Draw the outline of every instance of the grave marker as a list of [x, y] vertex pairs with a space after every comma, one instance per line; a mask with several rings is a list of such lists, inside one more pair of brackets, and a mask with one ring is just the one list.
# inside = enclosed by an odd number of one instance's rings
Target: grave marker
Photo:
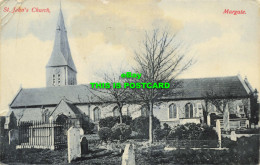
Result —
[[81, 157], [81, 152], [80, 135], [80, 128], [77, 128], [73, 126], [68, 130], [68, 139], [67, 137], [68, 143], [68, 162], [71, 163], [71, 161], [77, 158], [77, 157]]
[[135, 165], [135, 153], [134, 148], [132, 144], [127, 144], [124, 151], [122, 158], [122, 165]]
[[231, 140], [233, 141], [237, 141], [237, 137], [235, 131], [231, 131]]
[[17, 129], [13, 129], [8, 132], [9, 141], [9, 145], [12, 144], [17, 144], [19, 136], [19, 131]]
[[216, 131], [218, 136], [219, 148], [221, 148], [221, 133], [220, 120], [216, 120]]

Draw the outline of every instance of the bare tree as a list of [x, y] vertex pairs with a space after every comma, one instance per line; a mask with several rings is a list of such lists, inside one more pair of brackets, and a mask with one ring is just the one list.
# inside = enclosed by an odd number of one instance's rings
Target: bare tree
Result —
[[120, 76], [116, 75], [113, 72], [112, 76], [111, 74], [104, 74], [104, 75], [103, 79], [105, 83], [108, 83], [110, 87], [104, 88], [97, 88], [95, 87], [90, 89], [89, 91], [93, 94], [95, 100], [96, 99], [103, 104], [101, 105], [107, 105], [116, 104], [118, 108], [119, 113], [120, 123], [123, 123], [123, 119], [122, 110], [123, 106], [126, 105], [127, 101], [129, 98], [129, 93], [126, 88], [123, 88], [124, 80]]
[[227, 105], [235, 100], [235, 98], [231, 93], [229, 90], [218, 90], [210, 89], [209, 91], [208, 89], [206, 93], [205, 91], [204, 99], [207, 104], [210, 103], [214, 105], [219, 112], [224, 113], [225, 109], [226, 109]]
[[[216, 107], [217, 111], [222, 113], [223, 115], [224, 130], [229, 130], [229, 111], [228, 107], [227, 107], [229, 103], [233, 102], [236, 98], [234, 97], [229, 89], [221, 89], [223, 90], [217, 89], [211, 89], [206, 91], [204, 98], [206, 99], [204, 99], [206, 103], [210, 103], [214, 105]], [[204, 117], [205, 119], [205, 116]]]
[[160, 101], [161, 98], [170, 96], [176, 93], [174, 90], [176, 87], [175, 81], [177, 76], [190, 67], [193, 62], [193, 59], [185, 60], [185, 54], [181, 52], [181, 45], [176, 43], [176, 35], [171, 35], [167, 32], [160, 32], [158, 29], [153, 31], [151, 35], [146, 32], [144, 43], [141, 45], [143, 49], [136, 53], [135, 59], [137, 66], [133, 69], [137, 73], [142, 73], [142, 77], [138, 80], [134, 81], [138, 82], [155, 84], [153, 83], [170, 83], [170, 88], [166, 89], [158, 88], [144, 88], [134, 89], [133, 97], [138, 100], [146, 104], [149, 109], [149, 142], [153, 144], [153, 130], [152, 125], [153, 111], [153, 107], [155, 103]]

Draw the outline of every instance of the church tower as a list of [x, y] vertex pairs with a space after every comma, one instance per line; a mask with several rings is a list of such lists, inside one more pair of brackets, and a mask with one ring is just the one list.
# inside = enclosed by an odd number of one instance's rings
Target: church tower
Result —
[[56, 86], [73, 85], [77, 85], [77, 79], [76, 74], [77, 76], [77, 71], [72, 58], [68, 41], [66, 27], [65, 29], [65, 25], [61, 8], [60, 9], [59, 16], [56, 29], [55, 39], [52, 53], [47, 65], [46, 66], [46, 85], [47, 87]]

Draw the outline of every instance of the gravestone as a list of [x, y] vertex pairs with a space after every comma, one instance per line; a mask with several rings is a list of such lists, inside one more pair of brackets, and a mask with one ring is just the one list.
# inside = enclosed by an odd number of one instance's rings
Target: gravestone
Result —
[[249, 120], [246, 120], [246, 128], [247, 128], [251, 127], [249, 125]]
[[219, 148], [221, 148], [221, 133], [220, 120], [216, 120], [216, 131], [218, 136]]
[[83, 136], [84, 135], [84, 131], [81, 127], [80, 129], [80, 135]]
[[86, 137], [82, 137], [81, 140], [81, 154], [87, 154], [88, 152], [88, 141]]
[[17, 129], [13, 129], [9, 131], [8, 134], [9, 140], [9, 144], [17, 144], [19, 136], [19, 131]]
[[233, 141], [237, 141], [237, 137], [235, 131], [231, 131], [231, 140]]
[[135, 165], [135, 155], [134, 146], [131, 144], [127, 144], [125, 147], [124, 154], [123, 152], [122, 159], [122, 165]]
[[79, 157], [81, 157], [81, 152], [80, 135], [80, 129], [73, 126], [68, 130], [68, 135], [67, 133], [68, 139], [67, 137], [68, 145], [68, 162], [71, 163], [71, 161]]
[[211, 125], [210, 116], [211, 115], [207, 115], [207, 125], [210, 126]]
[[223, 120], [224, 130], [227, 131], [230, 129], [229, 120], [229, 111], [227, 107], [227, 105], [224, 111]]

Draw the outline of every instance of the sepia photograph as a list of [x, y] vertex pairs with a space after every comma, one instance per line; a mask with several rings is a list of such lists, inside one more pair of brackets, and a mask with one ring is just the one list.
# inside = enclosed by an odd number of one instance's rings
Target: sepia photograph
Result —
[[260, 101], [259, 97], [260, 79], [260, 0], [234, 0], [230, 1], [200, 0], [0, 0], [0, 164], [45, 164], [144, 165], [205, 164], [259, 164], [259, 150], [260, 124], [259, 119]]

